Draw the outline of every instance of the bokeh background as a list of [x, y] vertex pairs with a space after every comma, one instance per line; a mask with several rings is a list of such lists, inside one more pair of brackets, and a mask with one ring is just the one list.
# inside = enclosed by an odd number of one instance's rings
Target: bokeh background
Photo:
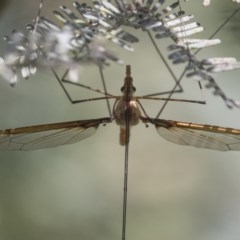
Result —
[[[113, 123], [104, 127], [100, 126], [95, 135], [77, 144], [50, 149], [25, 152], [0, 152], [0, 240], [61, 240], [92, 239], [105, 240], [121, 239], [124, 148], [118, 145], [119, 128]], [[127, 239], [150, 240], [158, 239], [173, 240], [237, 240], [240, 235], [240, 152], [222, 152], [175, 145], [166, 141], [159, 136], [153, 126], [147, 128], [142, 123], [132, 129], [131, 136], [129, 168], [129, 189], [127, 223]], [[95, 118], [107, 116], [106, 102], [71, 105], [49, 70], [41, 68], [36, 75], [28, 80], [21, 79], [13, 89], [4, 80], [0, 81], [0, 129], [56, 122]], [[140, 37], [140, 43], [136, 45], [134, 53], [129, 53], [112, 46], [113, 50], [125, 59], [126, 64], [131, 64], [137, 95], [168, 90], [173, 86], [173, 80], [157, 55], [146, 33], [142, 32], [132, 32]], [[166, 111], [162, 114], [162, 118], [240, 128], [240, 109], [229, 110], [220, 98], [213, 96], [211, 91], [204, 89], [207, 105], [180, 103], [169, 103]], [[0, 38], [8, 34], [14, 29], [25, 31], [25, 26], [37, 15], [39, 0], [1, 0], [0, 8]], [[214, 1], [209, 8], [203, 8], [200, 0], [193, 0], [186, 3], [182, 1], [182, 8], [193, 15], [206, 28], [200, 37], [208, 37], [240, 6], [228, 0]], [[240, 12], [215, 36], [223, 41], [221, 45], [203, 50], [199, 54], [199, 58], [218, 56], [232, 56], [240, 59]], [[240, 99], [239, 71], [215, 75], [220, 85], [230, 97]], [[105, 75], [109, 92], [118, 95], [125, 73], [125, 66], [112, 64], [110, 68], [106, 68]], [[190, 99], [202, 99], [197, 82], [191, 79], [183, 79], [184, 93], [175, 96]], [[98, 87], [100, 76], [95, 66], [82, 66], [81, 71], [81, 81]], [[72, 7], [71, 1], [52, 0], [45, 2], [42, 14], [53, 18], [52, 11], [62, 4]], [[162, 104], [158, 102], [146, 102], [146, 110], [152, 116]], [[79, 99], [89, 93], [75, 87], [69, 89], [74, 99]], [[158, 43], [166, 56], [165, 47], [170, 43], [167, 39]], [[0, 46], [1, 56], [5, 55], [6, 43], [2, 40]], [[177, 66], [171, 66], [177, 77], [182, 69]]]

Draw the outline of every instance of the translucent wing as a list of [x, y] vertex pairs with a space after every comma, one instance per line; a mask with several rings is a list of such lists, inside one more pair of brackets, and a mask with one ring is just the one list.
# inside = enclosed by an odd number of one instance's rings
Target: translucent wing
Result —
[[0, 150], [31, 150], [54, 147], [67, 144], [71, 144], [82, 140], [94, 134], [98, 128], [99, 124], [104, 123], [110, 122], [110, 118], [104, 118], [100, 119], [87, 120], [58, 123], [18, 128], [12, 129], [0, 130]]
[[181, 122], [169, 120], [155, 120], [151, 119], [155, 126], [158, 132], [162, 137], [169, 141], [177, 144], [193, 146], [195, 147], [212, 149], [221, 151], [240, 150], [240, 130], [231, 128], [227, 128], [216, 126], [198, 124]]

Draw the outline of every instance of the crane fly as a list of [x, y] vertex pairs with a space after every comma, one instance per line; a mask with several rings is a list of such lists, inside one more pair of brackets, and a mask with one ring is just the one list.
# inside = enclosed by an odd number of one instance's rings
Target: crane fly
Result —
[[[130, 128], [141, 121], [145, 124], [153, 124], [160, 135], [167, 140], [176, 144], [193, 146], [201, 148], [206, 148], [223, 151], [234, 150], [240, 150], [240, 130], [237, 129], [206, 125], [190, 123], [149, 117], [141, 104], [140, 99], [164, 100], [162, 98], [134, 96], [136, 89], [133, 84], [133, 79], [131, 75], [131, 68], [129, 64], [126, 67], [126, 75], [123, 86], [121, 89], [122, 96], [106, 96], [105, 99], [111, 98], [115, 98], [115, 102], [110, 117], [94, 119], [49, 124], [2, 130], [0, 130], [0, 150], [30, 150], [54, 147], [62, 145], [75, 143], [93, 135], [100, 125], [105, 125], [114, 121], [120, 128], [120, 144], [125, 146], [124, 180], [123, 189], [123, 199], [122, 232], [122, 240], [126, 240], [127, 199], [128, 175], [128, 156], [129, 148]], [[188, 102], [190, 100], [180, 100]]]
[[120, 126], [120, 145], [126, 145], [129, 139], [127, 128], [136, 125], [141, 121], [145, 124], [151, 124], [155, 125], [157, 131], [162, 137], [171, 142], [182, 145], [187, 145], [202, 148], [206, 148], [223, 151], [234, 150], [240, 150], [240, 129], [228, 128], [208, 125], [198, 124], [148, 117], [141, 104], [140, 99], [151, 99], [155, 100], [161, 98], [141, 97], [134, 96], [135, 89], [131, 75], [131, 68], [128, 64], [126, 68], [126, 75], [122, 89], [121, 87], [122, 96], [114, 97], [111, 98], [116, 98], [113, 108], [111, 117], [85, 120], [56, 123], [9, 129], [4, 130], [0, 130], [0, 150], [31, 150], [55, 147], [57, 146], [75, 143], [93, 135], [101, 124], [105, 125], [114, 121]]
[[[120, 129], [119, 140], [121, 145], [125, 146], [124, 182], [123, 187], [123, 191], [122, 240], [126, 239], [127, 200], [128, 172], [128, 154], [130, 134], [130, 128], [135, 125], [141, 122], [146, 125], [153, 124], [160, 136], [173, 143], [177, 144], [223, 151], [236, 150], [240, 150], [240, 129], [227, 128], [216, 126], [199, 124], [170, 120], [160, 119], [159, 116], [161, 112], [154, 118], [148, 116], [141, 103], [141, 99], [158, 100], [172, 101], [171, 96], [174, 92], [183, 92], [180, 82], [184, 74], [178, 79], [175, 76], [170, 69], [169, 71], [176, 83], [175, 86], [170, 93], [169, 98], [165, 99], [156, 97], [159, 93], [152, 94], [144, 97], [134, 95], [136, 90], [133, 84], [133, 79], [131, 75], [131, 68], [128, 64], [126, 68], [126, 75], [123, 85], [121, 89], [122, 95], [118, 96], [109, 95], [104, 92], [105, 96], [101, 98], [89, 99], [82, 100], [78, 102], [106, 99], [115, 99], [113, 107], [110, 113], [110, 117], [48, 124], [0, 130], [0, 150], [19, 151], [23, 151], [48, 148], [75, 143], [93, 135], [97, 130], [100, 125], [105, 125], [114, 122], [118, 125]], [[147, 32], [159, 57], [162, 58], [159, 50], [151, 34]], [[34, 29], [36, 31], [43, 2], [43, 0], [41, 0], [39, 11]], [[178, 99], [178, 101], [189, 102], [198, 102], [186, 100]], [[59, 81], [54, 70], [52, 71]], [[211, 36], [213, 37], [220, 29]], [[89, 87], [83, 86], [84, 87], [90, 89]]]

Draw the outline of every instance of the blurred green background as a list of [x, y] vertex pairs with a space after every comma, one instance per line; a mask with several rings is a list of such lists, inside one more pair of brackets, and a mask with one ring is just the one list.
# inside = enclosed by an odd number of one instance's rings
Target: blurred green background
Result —
[[[100, 127], [95, 135], [77, 144], [50, 149], [27, 152], [0, 152], [0, 240], [62, 240], [91, 239], [106, 240], [121, 239], [124, 148], [119, 146], [118, 139], [119, 130], [115, 123]], [[131, 136], [129, 172], [129, 191], [127, 221], [127, 239], [148, 240], [160, 239], [169, 240], [236, 240], [240, 235], [240, 152], [220, 152], [175, 145], [160, 138], [153, 126], [147, 128], [141, 124], [132, 129]], [[27, 80], [22, 80], [12, 89], [5, 80], [0, 82], [1, 91], [0, 98], [0, 129], [56, 122], [95, 118], [107, 116], [106, 102], [71, 105], [49, 70], [40, 68], [37, 75]], [[141, 40], [134, 53], [128, 53], [116, 47], [112, 49], [125, 59], [126, 64], [131, 64], [133, 76], [138, 95], [169, 89], [173, 86], [173, 81], [152, 46], [146, 33], [134, 32]], [[228, 110], [220, 98], [212, 96], [212, 91], [203, 89], [208, 103], [204, 106], [182, 103], [170, 103], [161, 118], [239, 128], [240, 109]], [[14, 29], [25, 31], [25, 26], [37, 15], [39, 0], [10, 0], [0, 3], [0, 38], [8, 34]], [[182, 8], [189, 13], [193, 13], [198, 21], [205, 27], [205, 32], [198, 37], [209, 37], [239, 6], [229, 0], [213, 1], [209, 8], [203, 8], [200, 0], [194, 0], [182, 4]], [[215, 36], [223, 41], [221, 45], [203, 50], [199, 54], [199, 58], [218, 56], [232, 56], [240, 59], [240, 15], [239, 13]], [[240, 99], [239, 71], [215, 75], [220, 85], [229, 96]], [[111, 68], [106, 69], [105, 74], [109, 92], [118, 95], [125, 73], [125, 66], [112, 64]], [[183, 79], [184, 93], [175, 97], [201, 99], [198, 83], [191, 79]], [[100, 75], [94, 66], [82, 66], [81, 81], [97, 86]], [[63, 4], [71, 7], [71, 1], [52, 0], [45, 2], [42, 14], [52, 17], [52, 10]], [[161, 103], [146, 102], [146, 108], [150, 115], [156, 113]], [[69, 89], [74, 99], [84, 96], [85, 92], [76, 87]], [[169, 44], [169, 40], [164, 40], [158, 43], [166, 55], [165, 47]], [[5, 55], [6, 43], [2, 40], [0, 46], [1, 56]], [[172, 66], [175, 74], [180, 75], [181, 67]]]

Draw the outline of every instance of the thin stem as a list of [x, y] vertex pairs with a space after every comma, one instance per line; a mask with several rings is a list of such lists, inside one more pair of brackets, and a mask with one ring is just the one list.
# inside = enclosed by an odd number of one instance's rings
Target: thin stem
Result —
[[40, 0], [39, 8], [38, 11], [36, 19], [35, 18], [35, 23], [33, 31], [35, 33], [37, 31], [37, 27], [39, 22], [41, 11], [43, 7], [43, 0]]

